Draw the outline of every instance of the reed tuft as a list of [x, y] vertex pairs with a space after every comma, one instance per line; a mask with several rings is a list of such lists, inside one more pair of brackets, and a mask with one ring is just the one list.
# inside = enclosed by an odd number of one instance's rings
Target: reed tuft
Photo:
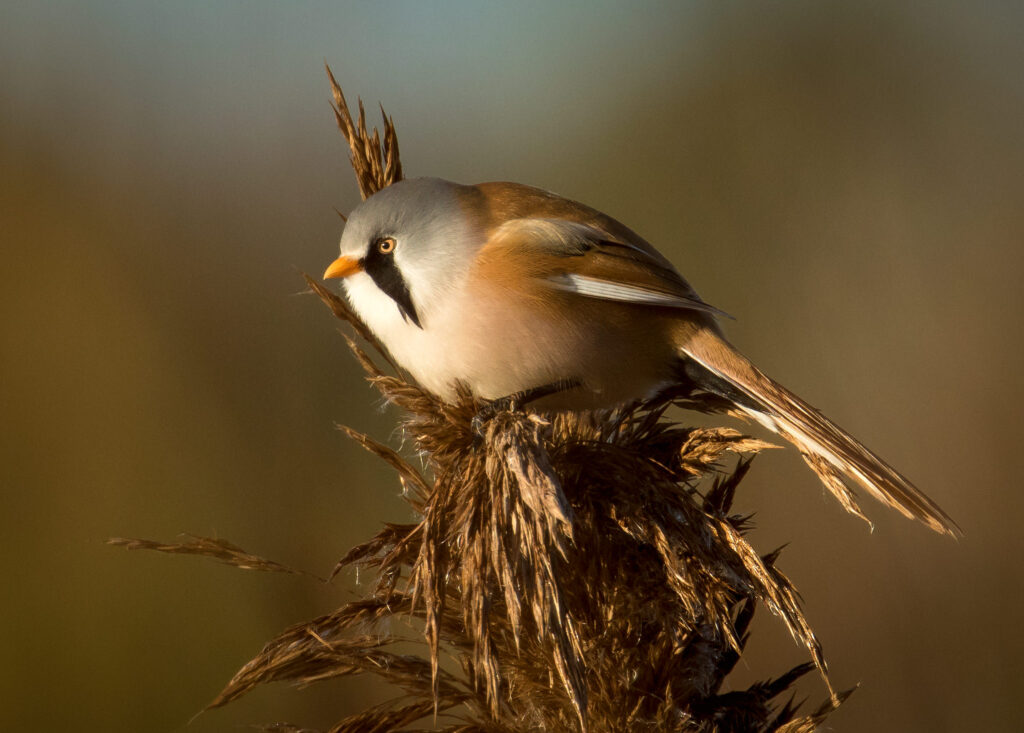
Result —
[[[278, 681], [301, 684], [370, 673], [402, 690], [391, 703], [370, 707], [335, 724], [331, 732], [429, 729], [463, 733], [508, 733], [524, 731], [812, 731], [850, 694], [833, 692], [820, 646], [803, 613], [794, 587], [777, 566], [779, 550], [762, 555], [748, 542], [749, 518], [733, 512], [733, 499], [757, 452], [773, 446], [726, 428], [684, 428], [666, 416], [672, 396], [599, 413], [542, 415], [500, 411], [477, 430], [473, 421], [480, 407], [467, 392], [452, 405], [438, 400], [404, 377], [345, 301], [307, 277], [308, 286], [360, 337], [347, 342], [375, 388], [402, 413], [402, 433], [415, 452], [415, 460], [349, 427], [339, 429], [394, 468], [416, 521], [384, 524], [376, 534], [344, 555], [331, 576], [355, 566], [375, 578], [367, 595], [317, 619], [285, 629], [236, 674], [210, 706], [229, 704], [261, 684]], [[748, 688], [724, 691], [725, 681], [744, 651], [754, 611], [760, 604], [781, 620], [811, 660]], [[364, 198], [402, 177], [393, 122], [385, 116], [384, 134], [367, 131], [362, 103], [355, 123], [329, 69], [338, 125], [350, 145], [352, 164]], [[180, 546], [119, 540], [125, 546], [210, 555], [242, 567], [288, 571], [222, 541], [206, 545], [198, 539]], [[816, 668], [830, 695], [816, 710], [800, 714], [791, 689], [796, 680]], [[685, 407], [718, 411], [722, 405], [687, 402]], [[403, 652], [411, 640], [422, 645], [420, 655]], [[278, 724], [266, 730], [305, 730]]]

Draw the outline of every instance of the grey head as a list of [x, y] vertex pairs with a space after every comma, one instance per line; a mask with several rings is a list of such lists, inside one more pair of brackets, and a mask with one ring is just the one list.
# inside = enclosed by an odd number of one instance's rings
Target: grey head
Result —
[[381, 190], [356, 207], [349, 216], [340, 244], [341, 254], [359, 261], [376, 286], [394, 300], [404, 317], [421, 327], [424, 316], [450, 291], [459, 285], [467, 273], [474, 254], [483, 243], [461, 201], [468, 200], [458, 192], [472, 188], [436, 178], [417, 178], [399, 181]]

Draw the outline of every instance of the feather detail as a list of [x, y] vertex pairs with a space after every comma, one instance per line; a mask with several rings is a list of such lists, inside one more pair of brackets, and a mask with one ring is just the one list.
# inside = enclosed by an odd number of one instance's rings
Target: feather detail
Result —
[[513, 218], [495, 228], [481, 255], [482, 259], [519, 257], [520, 265], [508, 268], [509, 273], [521, 273], [538, 280], [546, 287], [590, 298], [650, 306], [686, 309], [731, 318], [728, 314], [704, 302], [675, 269], [652, 250], [648, 244], [634, 234], [631, 238], [614, 237], [611, 233], [591, 224], [569, 219], [542, 217]]
[[[721, 338], [707, 329], [696, 329], [684, 339], [681, 351], [748, 399], [749, 403], [736, 405], [740, 411], [794, 444], [812, 469], [848, 511], [864, 517], [848, 484], [850, 480], [866, 489], [873, 497], [908, 517], [920, 520], [936, 531], [954, 536], [962, 534], [961, 529], [940, 507], [891, 466], [805, 401], [767, 376]], [[716, 392], [714, 383], [704, 387]]]
[[547, 282], [556, 289], [574, 293], [587, 297], [645, 305], [697, 310], [719, 316], [731, 318], [728, 314], [695, 298], [626, 283], [609, 281], [575, 273], [564, 273], [547, 277]]

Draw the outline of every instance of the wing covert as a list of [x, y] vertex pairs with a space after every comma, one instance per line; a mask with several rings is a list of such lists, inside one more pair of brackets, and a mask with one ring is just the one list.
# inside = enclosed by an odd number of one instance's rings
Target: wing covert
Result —
[[637, 245], [613, 239], [607, 232], [583, 223], [559, 219], [524, 218], [507, 221], [495, 231], [485, 248], [515, 248], [522, 254], [528, 254], [531, 265], [528, 269], [529, 274], [553, 289], [575, 293], [583, 297], [645, 305], [695, 310], [729, 318], [728, 314], [704, 302], [674, 268]]

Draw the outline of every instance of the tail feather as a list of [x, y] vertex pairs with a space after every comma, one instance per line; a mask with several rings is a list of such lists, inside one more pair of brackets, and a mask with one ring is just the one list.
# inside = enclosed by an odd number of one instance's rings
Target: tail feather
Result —
[[[681, 349], [685, 354], [727, 384], [724, 396], [733, 400], [740, 411], [794, 444], [812, 469], [848, 511], [864, 517], [848, 484], [851, 479], [863, 487], [878, 500], [908, 517], [920, 520], [936, 531], [954, 536], [961, 534], [960, 528], [940, 507], [891, 466], [809, 404], [767, 376], [721, 338], [708, 329], [702, 329], [688, 338]], [[749, 400], [736, 400], [736, 390]], [[714, 392], [716, 379], [706, 387]]]

